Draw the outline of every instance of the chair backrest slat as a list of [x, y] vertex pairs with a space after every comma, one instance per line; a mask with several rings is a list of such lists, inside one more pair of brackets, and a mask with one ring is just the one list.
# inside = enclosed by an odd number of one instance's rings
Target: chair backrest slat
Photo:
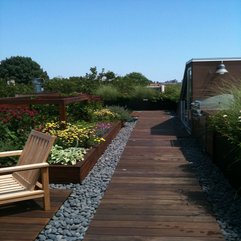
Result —
[[[56, 138], [56, 137], [43, 133], [33, 130], [32, 130], [25, 145], [17, 165], [32, 164], [41, 163], [46, 162], [53, 145]], [[14, 176], [16, 178], [29, 190], [33, 190], [38, 179], [40, 174], [38, 169], [35, 170], [25, 171], [15, 173]]]

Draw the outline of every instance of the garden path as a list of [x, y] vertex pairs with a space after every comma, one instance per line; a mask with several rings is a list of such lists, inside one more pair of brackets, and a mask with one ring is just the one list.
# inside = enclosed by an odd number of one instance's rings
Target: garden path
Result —
[[110, 183], [98, 209], [86, 233], [84, 241], [200, 241], [220, 241], [224, 239], [219, 227], [202, 190], [182, 150], [179, 140], [188, 136], [177, 119], [169, 113], [164, 111], [142, 111], [137, 113], [139, 116], [138, 121], [131, 135]]
[[51, 211], [44, 211], [42, 205], [42, 199], [31, 200], [9, 204], [5, 206], [0, 206], [0, 241], [31, 241], [35, 240], [39, 233], [45, 226], [53, 216], [57, 212], [64, 202], [68, 197], [72, 191], [64, 190], [51, 190], [50, 194], [51, 200]]

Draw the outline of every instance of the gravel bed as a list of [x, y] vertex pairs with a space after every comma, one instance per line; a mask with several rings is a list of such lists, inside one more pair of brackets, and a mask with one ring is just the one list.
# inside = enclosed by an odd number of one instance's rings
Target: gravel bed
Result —
[[61, 207], [60, 209], [41, 232], [36, 239], [36, 241], [79, 241], [83, 240], [86, 231], [90, 222], [94, 215], [96, 210], [99, 205], [101, 200], [114, 172], [116, 166], [119, 160], [136, 122], [127, 122], [124, 126], [113, 140], [92, 170], [82, 183], [83, 184], [50, 184], [51, 188], [56, 189], [71, 189], [72, 191], [70, 196]]
[[222, 232], [224, 236], [226, 241], [241, 241], [241, 197], [237, 193], [235, 189], [231, 186], [218, 167], [212, 163], [212, 161], [208, 155], [202, 152], [202, 151], [196, 140], [193, 138], [189, 137], [180, 139], [180, 141], [184, 155], [189, 162], [190, 166], [194, 171], [205, 194], [209, 202], [219, 224]]
[[[51, 241], [81, 241], [96, 210], [99, 205], [101, 200], [114, 172], [116, 166], [119, 160], [133, 128], [136, 122], [126, 123], [117, 136], [108, 147], [95, 166], [86, 178], [81, 184], [51, 184], [51, 188], [64, 189], [70, 189], [73, 191], [71, 195], [64, 204], [37, 238], [36, 241], [40, 241], [44, 240]], [[179, 138], [183, 153], [189, 163], [189, 167], [195, 172], [201, 186], [209, 202], [219, 224], [226, 241], [237, 241], [241, 240], [241, 198], [237, 194], [234, 188], [231, 187], [221, 172], [212, 162], [209, 156], [203, 152], [195, 139], [191, 137]]]

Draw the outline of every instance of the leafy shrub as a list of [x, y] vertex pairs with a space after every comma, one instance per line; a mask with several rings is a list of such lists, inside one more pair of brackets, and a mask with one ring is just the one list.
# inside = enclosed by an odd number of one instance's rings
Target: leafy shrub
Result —
[[163, 99], [172, 101], [173, 102], [178, 103], [180, 98], [181, 86], [181, 84], [179, 83], [177, 84], [170, 84], [166, 85], [165, 90], [165, 92], [161, 95]]
[[228, 156], [232, 156], [225, 164], [224, 170], [229, 176], [236, 175], [240, 171], [241, 157], [241, 86], [237, 86], [235, 87], [231, 86], [230, 89], [219, 90], [224, 93], [233, 95], [232, 102], [227, 105], [225, 110], [224, 108], [218, 110], [209, 116], [208, 123], [209, 128], [214, 131], [220, 134], [228, 140], [232, 144], [232, 148], [228, 148], [226, 151]]
[[229, 89], [221, 90], [223, 93], [227, 93], [231, 95], [233, 97], [231, 103], [228, 104], [230, 105], [226, 105], [226, 109], [223, 108], [217, 111], [211, 115], [208, 121], [209, 126], [227, 138], [232, 143], [240, 147], [241, 150], [241, 95], [241, 86], [231, 86]]
[[[22, 148], [22, 144], [19, 140], [18, 142], [18, 137], [14, 131], [9, 130], [9, 128], [4, 124], [0, 121], [0, 131], [1, 135], [0, 142], [0, 151], [4, 151], [21, 149]], [[0, 158], [0, 165], [3, 166], [10, 166], [16, 164], [17, 158], [15, 157], [3, 157], [5, 158]]]
[[74, 165], [78, 162], [76, 161], [80, 161], [84, 160], [84, 155], [86, 154], [87, 150], [86, 148], [74, 147], [70, 147], [65, 149], [61, 146], [56, 145], [52, 147], [51, 154], [48, 160], [48, 163], [51, 164], [60, 164], [65, 165], [69, 164]]
[[78, 82], [70, 81], [67, 79], [60, 79], [56, 78], [45, 82], [44, 85], [44, 90], [48, 92], [56, 92], [64, 94], [71, 94], [77, 92], [77, 83]]
[[241, 127], [241, 110], [234, 110], [228, 109], [230, 110], [221, 110], [209, 117], [209, 127], [210, 127], [216, 130], [216, 131], [224, 136], [234, 144], [239, 145], [241, 144], [241, 137], [240, 133]]
[[74, 95], [77, 93], [83, 92], [84, 93], [93, 94], [99, 85], [99, 83], [97, 80], [93, 80], [81, 77], [70, 77], [69, 79], [61, 78], [55, 78], [45, 82], [44, 85], [44, 90], [48, 92], [56, 92], [67, 95]]
[[34, 90], [33, 85], [29, 84], [17, 84], [13, 85], [13, 84], [8, 85], [6, 81], [1, 79], [0, 80], [0, 98], [9, 97], [13, 97], [18, 94], [22, 94], [20, 95], [26, 94], [30, 94], [34, 92]]
[[31, 110], [27, 108], [1, 108], [0, 111], [0, 125], [2, 130], [1, 135], [2, 133], [2, 138], [4, 141], [16, 143], [16, 146], [23, 146], [30, 132], [35, 126], [37, 124], [38, 112], [34, 110]]
[[54, 121], [58, 121], [59, 119], [59, 107], [58, 105], [50, 104], [43, 104], [45, 105], [38, 104], [34, 104], [33, 106], [32, 104], [32, 109], [38, 112], [38, 116], [36, 116], [36, 121], [39, 123], [43, 123], [41, 124], [48, 122]]
[[141, 100], [146, 99], [154, 101], [160, 99], [160, 92], [157, 91], [143, 86], [135, 86], [134, 90], [132, 94], [132, 97], [135, 99]]
[[117, 88], [111, 85], [102, 85], [95, 91], [95, 95], [99, 96], [105, 101], [114, 101], [118, 100], [121, 96], [121, 94]]
[[90, 122], [91, 120], [92, 122], [92, 117], [94, 112], [103, 108], [103, 106], [101, 102], [96, 101], [93, 101], [89, 102], [80, 102], [71, 104], [67, 106], [67, 108], [68, 120], [71, 122], [75, 122], [81, 120]]
[[129, 110], [126, 109], [126, 108], [119, 106], [108, 106], [108, 109], [113, 113], [115, 113], [117, 119], [121, 121], [132, 121], [133, 119], [133, 118], [130, 113]]
[[127, 78], [122, 78], [118, 77], [120, 78], [116, 78], [112, 83], [113, 86], [117, 89], [120, 94], [120, 98], [123, 99], [130, 99], [131, 96], [133, 92], [136, 85], [136, 83], [134, 83]]
[[[0, 151], [6, 151], [13, 150], [22, 149], [32, 128], [34, 128], [35, 124], [37, 123], [36, 119], [38, 115], [38, 112], [31, 110], [27, 108], [0, 108], [0, 131], [1, 135], [0, 142]], [[18, 158], [13, 157], [0, 158], [1, 165], [7, 166], [15, 164]]]

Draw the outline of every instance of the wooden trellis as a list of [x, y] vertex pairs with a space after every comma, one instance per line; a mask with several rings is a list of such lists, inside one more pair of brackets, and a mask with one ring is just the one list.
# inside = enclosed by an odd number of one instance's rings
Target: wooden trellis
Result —
[[79, 93], [78, 95], [74, 96], [61, 96], [60, 94], [52, 93], [50, 94], [42, 94], [28, 95], [13, 97], [4, 98], [0, 98], [0, 109], [6, 107], [14, 107], [18, 108], [25, 107], [30, 107], [31, 104], [51, 104], [58, 105], [59, 107], [59, 113], [60, 121], [67, 121], [66, 106], [72, 103], [80, 102], [97, 101], [101, 101], [100, 97], [83, 93]]

